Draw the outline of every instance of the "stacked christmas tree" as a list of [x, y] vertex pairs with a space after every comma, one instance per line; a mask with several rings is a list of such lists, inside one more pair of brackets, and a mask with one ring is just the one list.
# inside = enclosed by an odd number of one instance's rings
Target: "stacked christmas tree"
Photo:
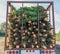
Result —
[[[54, 34], [53, 30], [54, 32], [54, 27], [52, 26], [48, 20], [47, 12], [45, 11], [43, 10], [45, 10], [44, 7], [40, 6], [36, 6], [32, 7], [34, 6], [30, 7], [24, 7], [22, 8], [21, 6], [21, 8], [17, 10], [12, 6], [11, 7], [10, 13], [11, 12], [8, 18], [9, 19], [8, 22], [7, 37], [6, 43], [7, 42], [6, 46], [8, 49], [12, 49], [17, 48], [17, 49], [22, 48], [36, 48], [47, 49], [48, 47], [48, 49], [56, 47], [55, 46], [55, 38]], [[23, 8], [23, 12], [22, 10]]]

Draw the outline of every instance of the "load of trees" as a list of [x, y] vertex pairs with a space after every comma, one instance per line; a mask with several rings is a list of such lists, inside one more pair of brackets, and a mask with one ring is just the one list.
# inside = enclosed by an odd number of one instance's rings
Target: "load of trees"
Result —
[[7, 38], [6, 40], [7, 44], [6, 42], [6, 48], [11, 49], [18, 48], [16, 49], [23, 48], [35, 48], [48, 49], [46, 48], [51, 49], [53, 49], [55, 46], [55, 38], [53, 30], [54, 32], [54, 28], [50, 23], [48, 19], [47, 12], [43, 10], [45, 10], [46, 9], [42, 6], [38, 6], [24, 7], [23, 8], [21, 7], [17, 10], [12, 6], [11, 5], [10, 14], [8, 17], [9, 20], [8, 21]]

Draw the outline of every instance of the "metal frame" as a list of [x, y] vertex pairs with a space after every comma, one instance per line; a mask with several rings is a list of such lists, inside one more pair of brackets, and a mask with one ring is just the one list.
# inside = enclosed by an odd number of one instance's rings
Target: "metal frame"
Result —
[[[52, 18], [53, 21], [54, 33], [55, 36], [55, 24], [54, 11], [54, 5], [53, 1], [7, 1], [7, 8], [6, 21], [6, 30], [5, 43], [5, 50], [10, 50], [6, 48], [6, 43], [7, 31], [7, 24], [8, 18], [8, 14], [11, 14], [9, 13], [8, 12], [8, 7], [11, 6], [11, 3], [22, 3], [22, 7], [23, 7], [23, 3], [37, 3], [38, 6], [40, 4], [38, 3], [48, 4], [49, 4], [49, 5], [46, 10], [47, 11], [49, 11], [49, 20], [51, 20], [50, 17], [50, 8], [52, 5], [52, 16], [53, 20]], [[39, 49], [35, 48], [20, 48], [21, 51], [22, 50], [40, 50], [40, 47]], [[11, 49], [14, 50], [19, 50], [19, 49]], [[38, 21], [39, 21], [39, 17], [38, 16]], [[54, 47], [53, 49], [55, 49]], [[49, 50], [51, 50], [50, 48]], [[38, 12], [39, 14], [39, 11]], [[38, 24], [38, 26], [39, 26], [39, 25]], [[38, 31], [38, 33], [39, 33], [39, 32]], [[44, 49], [43, 48], [43, 50], [44, 50]], [[48, 49], [47, 48], [47, 50], [48, 50]], [[39, 23], [39, 22], [38, 22], [38, 23]]]

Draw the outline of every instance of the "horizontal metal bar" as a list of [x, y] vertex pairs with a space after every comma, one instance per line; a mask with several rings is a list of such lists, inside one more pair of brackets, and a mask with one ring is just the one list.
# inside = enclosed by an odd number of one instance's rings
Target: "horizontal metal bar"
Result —
[[47, 48], [49, 49], [45, 49], [37, 48], [22, 48], [16, 49], [18, 48], [11, 49], [5, 48], [5, 50], [55, 50], [55, 48], [51, 49]]
[[52, 3], [54, 1], [8, 1], [6, 2], [15, 3]]

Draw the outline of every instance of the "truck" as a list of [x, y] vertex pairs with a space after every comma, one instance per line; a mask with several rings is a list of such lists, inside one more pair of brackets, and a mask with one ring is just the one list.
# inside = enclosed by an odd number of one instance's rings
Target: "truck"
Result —
[[56, 43], [55, 45], [56, 42], [55, 33], [55, 25], [54, 10], [54, 2], [52, 1], [7, 1], [7, 7], [6, 22], [6, 29], [5, 44], [5, 54], [55, 54]]

